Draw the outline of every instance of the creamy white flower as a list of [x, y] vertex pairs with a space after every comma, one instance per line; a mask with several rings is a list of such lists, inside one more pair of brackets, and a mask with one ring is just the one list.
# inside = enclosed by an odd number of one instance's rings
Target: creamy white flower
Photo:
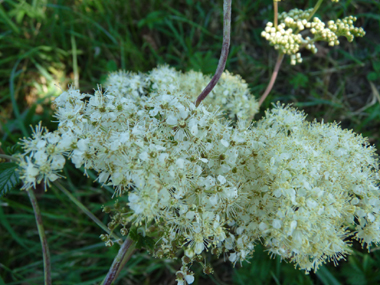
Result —
[[[303, 113], [292, 108], [279, 105], [268, 111], [263, 119], [250, 126], [246, 119], [254, 115], [256, 102], [249, 94], [246, 84], [240, 77], [225, 73], [221, 82], [210, 97], [209, 101], [195, 108], [194, 97], [207, 77], [195, 72], [183, 74], [163, 65], [146, 74], [118, 73], [109, 76], [106, 91], [97, 90], [94, 95], [84, 95], [73, 88], [56, 99], [59, 128], [53, 133], [46, 132], [39, 124], [31, 138], [23, 141], [25, 153], [20, 156], [20, 170], [25, 190], [43, 181], [46, 185], [58, 179], [67, 157], [75, 166], [98, 173], [98, 182], [113, 187], [116, 195], [128, 195], [127, 211], [119, 213], [125, 223], [137, 226], [155, 225], [157, 240], [153, 254], [162, 257], [172, 257], [178, 250], [183, 250], [190, 263], [205, 253], [224, 254], [235, 264], [249, 258], [253, 253], [255, 242], [262, 241], [270, 252], [290, 260], [306, 271], [316, 270], [321, 263], [349, 253], [346, 245], [349, 227], [355, 223], [354, 238], [369, 246], [380, 241], [379, 219], [380, 207], [378, 164], [374, 149], [360, 136], [342, 129], [336, 124], [308, 123]], [[177, 275], [178, 282], [194, 282], [193, 273], [185, 266]]]

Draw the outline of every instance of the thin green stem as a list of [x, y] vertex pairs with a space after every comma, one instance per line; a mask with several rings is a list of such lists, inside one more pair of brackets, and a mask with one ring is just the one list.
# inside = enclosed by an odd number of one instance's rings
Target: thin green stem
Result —
[[118, 253], [115, 258], [105, 278], [101, 284], [102, 285], [108, 285], [113, 284], [114, 280], [115, 281], [122, 269], [125, 265], [132, 255], [134, 251], [135, 245], [134, 241], [128, 237], [121, 246]]
[[101, 228], [106, 232], [112, 236], [116, 241], [121, 242], [122, 240], [114, 233], [110, 231], [106, 225], [105, 225], [91, 212], [77, 199], [64, 187], [58, 182], [54, 182], [54, 185], [60, 190], [79, 208], [92, 220]]
[[41, 243], [43, 256], [44, 272], [44, 284], [46, 285], [50, 285], [52, 284], [51, 275], [51, 271], [50, 256], [49, 249], [44, 229], [42, 221], [41, 213], [39, 208], [35, 194], [33, 189], [28, 189], [30, 190], [27, 190], [35, 215], [36, 222], [39, 235]]
[[72, 50], [73, 64], [74, 82], [75, 88], [79, 88], [79, 74], [78, 70], [77, 55], [77, 49], [76, 45], [75, 36], [74, 37], [72, 34], [71, 39]]
[[3, 154], [0, 154], [0, 158], [1, 158], [11, 161], [17, 161], [19, 160], [15, 157]]
[[205, 99], [215, 86], [219, 80], [225, 68], [226, 62], [228, 57], [230, 42], [231, 18], [231, 6], [232, 0], [224, 0], [223, 12], [224, 16], [223, 33], [223, 42], [221, 54], [219, 61], [218, 66], [214, 75], [210, 82], [197, 98], [197, 99], [195, 104], [197, 108], [201, 102]]
[[314, 15], [320, 7], [323, 1], [324, 0], [319, 0], [315, 6], [311, 13], [307, 19], [308, 22]]

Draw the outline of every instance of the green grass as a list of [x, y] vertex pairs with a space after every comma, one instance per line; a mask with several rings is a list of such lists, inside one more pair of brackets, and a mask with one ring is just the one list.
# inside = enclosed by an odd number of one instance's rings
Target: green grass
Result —
[[[137, 0], [133, 1], [67, 0], [48, 1], [44, 0], [2, 0], [0, 4], [0, 123], [0, 153], [11, 154], [19, 150], [17, 143], [20, 138], [31, 133], [29, 126], [41, 122], [51, 130], [57, 126], [51, 122], [53, 113], [49, 98], [56, 96], [70, 84], [79, 85], [82, 92], [92, 92], [98, 83], [104, 83], [108, 72], [120, 69], [145, 72], [160, 64], [167, 63], [180, 70], [198, 70], [212, 74], [217, 66], [222, 40], [222, 1], [196, 0]], [[335, 4], [326, 0], [317, 14], [324, 19], [333, 19], [353, 14], [360, 16], [356, 24], [366, 29], [367, 35], [350, 43], [342, 38], [340, 47], [332, 48], [321, 46], [317, 55], [304, 53], [304, 62], [294, 67], [285, 59], [273, 91], [263, 105], [263, 111], [274, 102], [292, 103], [306, 112], [310, 120], [341, 121], [342, 126], [363, 134], [380, 149], [380, 36], [380, 3], [372, 0], [345, 1]], [[117, 246], [106, 249], [98, 237], [102, 232], [61, 192], [54, 188], [45, 193], [38, 187], [38, 198], [51, 253], [54, 284], [98, 284], [105, 275], [117, 251]], [[212, 261], [216, 273], [209, 277], [202, 275], [200, 266], [194, 266], [197, 274], [196, 284], [376, 284], [379, 280], [380, 251], [367, 253], [354, 243], [355, 253], [336, 268], [330, 263], [315, 274], [306, 275], [278, 259], [271, 260], [259, 245], [251, 263], [234, 269], [227, 263]], [[15, 190], [0, 200], [0, 284], [42, 284], [43, 280], [41, 247], [31, 206], [26, 193]], [[259, 97], [269, 80], [277, 55], [260, 36], [266, 20], [273, 20], [272, 1], [234, 0], [231, 49], [227, 66], [228, 71], [240, 74], [249, 84], [253, 94]], [[130, 260], [122, 274], [123, 284], [172, 284], [179, 262], [153, 259], [142, 250]], [[107, 189], [100, 188], [69, 165], [65, 170], [65, 186], [105, 224], [108, 218], [99, 207], [109, 202], [111, 194]], [[280, 11], [295, 7], [310, 8], [316, 1], [283, 1], [279, 3]]]

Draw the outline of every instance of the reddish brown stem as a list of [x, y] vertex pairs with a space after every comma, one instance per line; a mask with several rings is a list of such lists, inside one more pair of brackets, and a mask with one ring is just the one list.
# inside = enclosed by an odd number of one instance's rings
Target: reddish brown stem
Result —
[[219, 80], [224, 70], [228, 56], [230, 43], [231, 16], [231, 4], [232, 0], [224, 0], [224, 9], [223, 7], [224, 14], [223, 37], [223, 42], [221, 54], [219, 61], [218, 66], [214, 75], [210, 82], [197, 98], [197, 99], [195, 104], [197, 108], [201, 102], [205, 99], [215, 86]]
[[34, 212], [38, 231], [42, 248], [43, 257], [44, 271], [44, 284], [46, 285], [50, 285], [52, 284], [51, 275], [51, 271], [50, 256], [49, 249], [46, 236], [44, 230], [41, 214], [34, 191], [33, 189], [28, 189], [27, 192], [31, 202]]
[[114, 280], [115, 281], [119, 274], [121, 270], [132, 255], [134, 250], [135, 245], [133, 240], [129, 238], [127, 238], [121, 246], [118, 253], [113, 262], [111, 266], [107, 275], [101, 284], [102, 285], [108, 285], [113, 284]]
[[277, 28], [278, 22], [278, 2], [275, 0], [274, 1], [273, 5], [274, 3], [274, 27]]
[[284, 57], [284, 54], [279, 54], [275, 67], [275, 68], [272, 74], [271, 79], [264, 93], [261, 97], [259, 101], [259, 106], [261, 106], [263, 102], [266, 98], [272, 89], [277, 77], [279, 70], [281, 66], [282, 61]]

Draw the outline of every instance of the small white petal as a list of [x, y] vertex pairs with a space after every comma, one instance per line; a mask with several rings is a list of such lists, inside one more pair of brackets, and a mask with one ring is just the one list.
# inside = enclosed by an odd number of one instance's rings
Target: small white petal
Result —
[[193, 275], [185, 275], [185, 279], [188, 284], [192, 284], [193, 283], [195, 279]]
[[229, 142], [225, 141], [227, 140], [221, 139], [221, 142], [223, 146], [228, 147], [229, 146]]
[[166, 124], [173, 125], [177, 125], [177, 121], [178, 122], [176, 117], [172, 115], [169, 115], [166, 121], [168, 123]]
[[222, 185], [226, 183], [226, 180], [224, 176], [220, 175], [217, 177], [217, 178]]
[[273, 228], [278, 229], [280, 229], [282, 224], [282, 222], [280, 220], [276, 219], [274, 219], [272, 224]]

